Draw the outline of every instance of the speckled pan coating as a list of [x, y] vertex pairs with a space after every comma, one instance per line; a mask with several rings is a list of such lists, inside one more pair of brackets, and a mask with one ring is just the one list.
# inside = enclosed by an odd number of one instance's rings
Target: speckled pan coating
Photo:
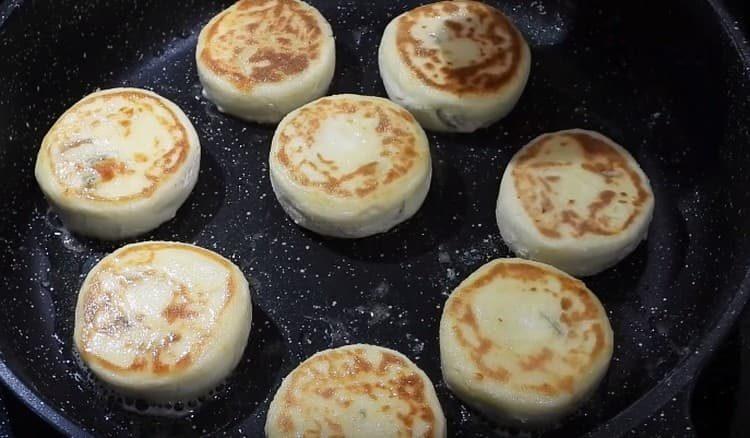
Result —
[[[500, 169], [521, 146], [540, 133], [575, 127], [599, 130], [630, 149], [650, 178], [659, 201], [649, 240], [615, 268], [586, 281], [610, 312], [616, 347], [610, 371], [590, 403], [545, 437], [577, 436], [592, 430], [604, 437], [622, 433], [653, 414], [690, 380], [746, 300], [749, 287], [741, 287], [750, 247], [746, 218], [750, 202], [750, 135], [747, 131], [749, 80], [730, 36], [707, 1], [661, 2], [562, 2], [496, 1], [527, 37], [536, 57], [527, 91], [514, 112], [498, 125], [470, 136], [430, 135], [435, 179], [422, 210], [411, 220], [385, 235], [354, 242], [324, 239], [301, 231], [289, 221], [272, 194], [266, 164], [273, 128], [246, 123], [220, 115], [201, 95], [193, 57], [199, 28], [232, 1], [185, 0], [176, 8], [173, 2], [150, 0], [131, 2], [62, 0], [39, 2], [13, 1], [0, 4], [0, 207], [0, 277], [5, 283], [0, 299], [0, 377], [37, 410], [68, 433], [93, 432], [100, 436], [166, 433], [179, 436], [203, 433], [259, 436], [268, 404], [283, 377], [305, 358], [322, 349], [357, 342], [382, 345], [406, 353], [434, 381], [453, 437], [497, 436], [495, 426], [454, 398], [440, 380], [437, 327], [445, 298], [465, 276], [491, 259], [509, 255], [493, 222]], [[251, 280], [255, 305], [253, 334], [240, 365], [226, 386], [191, 415], [181, 419], [147, 417], [126, 411], [97, 393], [71, 352], [75, 292], [94, 263], [118, 246], [72, 236], [63, 231], [33, 182], [34, 157], [43, 135], [66, 108], [94, 89], [124, 85], [150, 88], [178, 104], [191, 118], [205, 147], [197, 186], [177, 217], [144, 238], [192, 242], [228, 256]], [[330, 93], [384, 94], [377, 68], [376, 48], [386, 23], [420, 1], [310, 0], [331, 23], [337, 37], [338, 65]], [[678, 413], [668, 411], [651, 422], [679, 425], [660, 434], [682, 436]]]

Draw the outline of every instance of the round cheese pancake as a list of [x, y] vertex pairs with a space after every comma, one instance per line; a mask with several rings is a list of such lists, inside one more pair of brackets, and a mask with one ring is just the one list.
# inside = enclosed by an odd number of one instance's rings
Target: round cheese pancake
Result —
[[531, 60], [530, 50], [522, 35], [502, 12], [488, 5], [474, 1], [458, 0], [434, 3], [416, 8], [397, 17], [386, 27], [379, 50], [380, 73], [389, 97], [412, 112], [426, 129], [453, 132], [471, 132], [490, 125], [508, 114], [521, 96], [529, 75]]
[[518, 256], [544, 262], [577, 276], [593, 275], [615, 264], [634, 250], [641, 240], [645, 239], [654, 210], [654, 196], [647, 177], [630, 154], [611, 140], [595, 132], [579, 130], [569, 130], [544, 135], [535, 139], [516, 154], [507, 167], [502, 178], [496, 212], [498, 225], [504, 241]]
[[233, 263], [211, 251], [188, 244], [165, 242], [147, 242], [125, 246], [101, 260], [89, 273], [79, 293], [75, 315], [74, 343], [81, 358], [96, 376], [122, 394], [159, 403], [191, 400], [204, 395], [217, 386], [238, 364], [247, 342], [251, 324], [251, 302], [248, 284], [244, 276]]
[[331, 27], [324, 17], [313, 7], [299, 0], [241, 0], [216, 16], [204, 27], [199, 37], [196, 54], [197, 67], [205, 96], [216, 104], [219, 110], [246, 120], [275, 123], [292, 110], [325, 94], [332, 79], [335, 66], [335, 45]]
[[363, 237], [386, 231], [415, 214], [423, 202], [429, 189], [431, 177], [431, 162], [428, 141], [423, 130], [409, 112], [385, 99], [352, 95], [340, 95], [320, 99], [291, 113], [279, 124], [272, 142], [270, 157], [270, 176], [274, 191], [285, 211], [298, 225], [324, 235], [349, 238]]
[[445, 419], [431, 381], [414, 363], [398, 352], [378, 346], [358, 344], [323, 351], [314, 355], [301, 364], [284, 379], [270, 406], [265, 427], [266, 436], [270, 438], [294, 437], [405, 438], [437, 438], [446, 436]]
[[458, 397], [502, 423], [515, 426], [542, 426], [552, 423], [573, 410], [595, 389], [607, 370], [613, 352], [613, 335], [607, 315], [599, 301], [582, 282], [548, 265], [520, 259], [498, 259], [483, 266], [460, 284], [447, 300], [440, 324], [440, 345], [443, 376], [448, 386]]
[[62, 115], [44, 138], [36, 162], [35, 174], [40, 187], [68, 229], [85, 235], [106, 239], [117, 239], [135, 236], [153, 229], [175, 216], [176, 212], [191, 192], [197, 181], [200, 163], [200, 144], [196, 131], [184, 113], [173, 103], [149, 91], [129, 88], [116, 88], [91, 94], [80, 101]]

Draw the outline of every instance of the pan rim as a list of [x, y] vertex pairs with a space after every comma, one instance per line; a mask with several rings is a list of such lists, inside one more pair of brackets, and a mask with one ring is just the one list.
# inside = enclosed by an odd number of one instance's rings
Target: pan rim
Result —
[[1, 31], [4, 24], [10, 17], [15, 10], [21, 7], [25, 0], [5, 0], [0, 3], [0, 29]]
[[[727, 337], [750, 300], [750, 266], [745, 266], [745, 275], [738, 288], [734, 297], [725, 307], [721, 318], [710, 328], [696, 345], [690, 345], [692, 352], [679, 363], [656, 385], [615, 416], [586, 434], [590, 437], [599, 436], [610, 436], [614, 433], [623, 434], [641, 425], [648, 416], [656, 413], [667, 404], [669, 400], [683, 393], [692, 391], [694, 382], [712, 357], [715, 349]], [[705, 0], [719, 19], [722, 29], [728, 38], [733, 50], [739, 56], [740, 62], [745, 67], [742, 73], [750, 82], [750, 44], [743, 33], [732, 24], [732, 16], [718, 0]], [[650, 412], [645, 417], [642, 412]]]
[[[724, 308], [724, 313], [705, 333], [696, 344], [690, 345], [691, 352], [654, 386], [625, 408], [602, 424], [584, 434], [589, 437], [620, 436], [644, 423], [645, 419], [656, 413], [668, 403], [670, 399], [692, 389], [692, 385], [697, 376], [711, 358], [716, 348], [729, 334], [750, 299], [750, 266], [745, 266], [745, 274], [733, 298]], [[69, 436], [93, 436], [83, 426], [46, 402], [43, 396], [32, 389], [7, 365], [3, 352], [0, 349], [0, 381], [28, 408], [58, 431]], [[733, 25], [733, 17], [719, 0], [705, 0], [719, 21], [733, 52], [739, 56], [739, 61], [744, 67], [742, 74], [750, 83], [750, 43], [743, 32]], [[0, 4], [0, 34], [4, 29], [5, 25], [12, 15], [25, 4], [26, 0], [2, 0]]]
[[42, 400], [41, 396], [26, 385], [7, 365], [0, 353], [0, 379], [5, 386], [12, 392], [14, 396], [37, 415], [60, 432], [72, 436], [91, 436], [84, 428], [68, 418], [56, 409]]

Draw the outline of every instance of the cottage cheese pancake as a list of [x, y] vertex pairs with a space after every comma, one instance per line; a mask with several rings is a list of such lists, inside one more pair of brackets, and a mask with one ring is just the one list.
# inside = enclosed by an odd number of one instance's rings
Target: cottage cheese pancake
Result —
[[270, 438], [295, 437], [403, 438], [419, 437], [434, 438], [446, 436], [445, 419], [431, 381], [414, 363], [398, 352], [382, 347], [359, 344], [323, 351], [314, 355], [300, 365], [284, 379], [270, 406], [265, 428], [266, 436]]
[[279, 201], [289, 216], [299, 225], [324, 235], [352, 238], [367, 236], [386, 231], [415, 214], [426, 197], [431, 180], [431, 163], [428, 142], [423, 130], [409, 112], [385, 99], [353, 95], [340, 95], [320, 99], [288, 115], [280, 124], [273, 139], [270, 155], [270, 174], [273, 187]]
[[387, 26], [382, 39], [379, 52], [380, 72], [390, 98], [410, 110], [425, 128], [438, 131], [469, 132], [490, 125], [508, 114], [515, 105], [525, 87], [530, 69], [530, 51], [522, 35], [502, 12], [490, 6], [476, 1], [459, 0], [438, 2], [416, 8], [397, 17]]
[[275, 123], [292, 110], [325, 94], [332, 79], [335, 66], [335, 46], [331, 27], [324, 17], [312, 6], [297, 0], [241, 0], [216, 16], [205, 26], [199, 37], [196, 54], [197, 67], [205, 96], [216, 104], [220, 110], [246, 120]]
[[440, 324], [440, 345], [443, 374], [447, 385], [458, 397], [501, 423], [517, 426], [542, 426], [553, 422], [575, 409], [596, 387], [606, 372], [613, 352], [613, 334], [606, 314], [599, 301], [581, 282], [550, 266], [520, 259], [498, 259], [483, 266], [459, 285], [447, 301]]
[[155, 402], [187, 401], [204, 395], [222, 381], [237, 365], [246, 345], [251, 325], [251, 303], [248, 284], [240, 270], [228, 260], [208, 250], [187, 244], [164, 242], [145, 242], [126, 246], [105, 257], [88, 275], [79, 293], [75, 316], [74, 342], [81, 358], [97, 377], [123, 394]]
[[172, 218], [193, 189], [197, 180], [200, 162], [200, 143], [194, 128], [183, 112], [173, 103], [149, 91], [129, 88], [117, 88], [94, 93], [84, 98], [63, 114], [44, 138], [38, 154], [35, 171], [36, 178], [46, 197], [60, 215], [66, 227], [79, 233], [104, 239], [116, 239], [134, 236], [148, 231]]
[[646, 236], [654, 208], [654, 196], [647, 177], [630, 154], [611, 140], [595, 132], [579, 130], [568, 130], [544, 135], [534, 140], [518, 152], [507, 167], [502, 179], [497, 206], [497, 221], [504, 240], [517, 255], [551, 264], [573, 275], [592, 275], [612, 266], [633, 251]]

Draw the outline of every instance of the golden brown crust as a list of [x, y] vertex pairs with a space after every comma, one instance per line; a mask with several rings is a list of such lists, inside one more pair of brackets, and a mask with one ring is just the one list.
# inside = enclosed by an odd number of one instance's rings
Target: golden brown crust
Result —
[[[398, 18], [396, 40], [397, 49], [401, 60], [420, 81], [429, 86], [456, 95], [485, 95], [494, 93], [506, 86], [512, 79], [518, 75], [524, 53], [524, 38], [503, 13], [492, 7], [479, 2], [478, 1], [444, 1], [426, 5], [413, 9]], [[474, 42], [479, 48], [478, 57], [467, 65], [455, 65], [440, 49], [428, 46], [423, 39], [415, 35], [421, 20], [456, 14], [460, 8], [466, 8], [466, 16], [462, 18], [455, 16], [444, 21], [445, 31], [444, 39], [465, 40]]]
[[[284, 124], [277, 140], [276, 158], [293, 181], [302, 186], [316, 189], [328, 195], [341, 198], [350, 197], [363, 198], [381, 188], [398, 183], [411, 171], [423, 153], [417, 145], [419, 139], [415, 128], [416, 122], [411, 114], [393, 104], [378, 100], [337, 98], [324, 98], [302, 108], [298, 112], [289, 122]], [[302, 148], [310, 148], [314, 144], [316, 136], [325, 120], [340, 115], [377, 120], [376, 134], [381, 142], [379, 155], [382, 159], [364, 164], [349, 172], [342, 171], [336, 161], [317, 153], [313, 159], [304, 157]], [[291, 140], [302, 138], [303, 146], [299, 147]]]
[[[454, 322], [451, 328], [459, 345], [467, 352], [474, 367], [478, 370], [474, 378], [480, 381], [485, 379], [512, 386], [519, 386], [523, 392], [535, 392], [541, 395], [550, 396], [573, 393], [576, 374], [585, 372], [593, 364], [600, 360], [605, 351], [608, 341], [602, 321], [606, 316], [583, 283], [569, 276], [527, 262], [515, 261], [502, 261], [495, 263], [483, 274], [469, 283], [462, 284], [453, 294], [446, 307], [446, 313]], [[479, 325], [473, 308], [475, 296], [479, 290], [499, 278], [508, 278], [534, 285], [524, 291], [530, 294], [549, 294], [561, 302], [562, 315], [560, 319], [566, 337], [581, 340], [562, 353], [546, 346], [540, 347], [537, 351], [523, 355], [495, 342]], [[514, 373], [544, 373], [543, 383], [531, 384], [514, 381]], [[511, 358], [512, 368], [490, 363], [488, 356], [492, 353], [501, 353]], [[560, 283], [560, 291], [554, 291], [543, 286], [549, 279]], [[547, 366], [553, 361], [567, 364], [568, 372], [562, 372], [560, 367]], [[588, 351], [585, 347], [593, 336], [593, 344]], [[495, 290], [491, 293], [503, 294], [504, 290]]]
[[[277, 396], [282, 402], [281, 414], [276, 420], [279, 430], [307, 437], [319, 436], [323, 426], [335, 436], [343, 436], [344, 429], [333, 414], [324, 409], [316, 409], [316, 399], [326, 402], [332, 401], [346, 409], [357, 399], [365, 398], [380, 406], [380, 412], [392, 412], [393, 419], [399, 426], [398, 437], [416, 437], [415, 424], [425, 425], [423, 437], [434, 437], [438, 422], [429, 399], [427, 382], [415, 369], [414, 365], [392, 353], [379, 350], [379, 362], [371, 362], [362, 346], [329, 350], [308, 359], [290, 374], [288, 385], [282, 386], [283, 392]], [[318, 424], [315, 429], [295, 430], [295, 423], [291, 417], [291, 413], [299, 413]]]
[[[169, 332], [156, 342], [140, 343], [136, 340], [126, 340], [128, 347], [138, 350], [134, 359], [128, 367], [119, 366], [91, 352], [92, 339], [99, 334], [116, 337], [128, 329], [145, 324], [142, 315], [128, 315], [118, 304], [125, 288], [138, 283], [140, 276], [159, 277], [167, 276], [163, 272], [151, 269], [131, 274], [124, 272], [127, 268], [135, 268], [149, 264], [160, 250], [171, 249], [194, 252], [225, 267], [229, 274], [224, 289], [225, 293], [221, 306], [216, 313], [214, 321], [219, 318], [233, 298], [236, 288], [233, 264], [213, 252], [194, 246], [156, 242], [127, 247], [112, 255], [113, 259], [104, 260], [96, 267], [96, 271], [86, 284], [85, 301], [82, 307], [83, 315], [79, 351], [84, 360], [120, 374], [149, 372], [158, 375], [169, 373], [185, 369], [201, 356], [214, 328], [205, 326], [197, 327], [195, 319], [206, 305], [206, 298], [189, 292], [188, 285], [181, 283], [176, 284], [170, 302], [162, 314], [162, 318], [170, 328]], [[188, 346], [179, 356], [165, 362], [161, 356], [174, 344], [183, 339], [181, 333], [187, 330], [202, 332], [199, 341]], [[112, 277], [119, 283], [113, 291]], [[173, 284], [177, 279], [170, 277], [168, 281]]]
[[205, 31], [205, 39], [199, 56], [204, 65], [214, 73], [224, 78], [240, 90], [248, 91], [258, 84], [281, 82], [301, 73], [313, 62], [321, 56], [324, 35], [316, 11], [310, 7], [295, 0], [242, 0], [223, 12], [209, 24]]
[[[648, 202], [653, 196], [646, 182], [623, 153], [601, 138], [582, 131], [570, 132], [543, 135], [521, 151], [512, 170], [512, 176], [518, 197], [523, 207], [540, 233], [549, 238], [561, 238], [566, 236], [578, 238], [588, 235], [611, 236], [623, 232], [642, 214]], [[544, 174], [545, 170], [563, 167], [579, 167], [601, 178], [605, 187], [626, 184], [634, 189], [634, 194], [607, 188], [599, 192], [597, 197], [585, 206], [586, 215], [582, 215], [576, 199], [560, 200], [566, 194], [557, 192], [558, 176]], [[572, 160], [565, 161], [548, 158], [551, 148], [558, 147], [556, 140], [560, 140], [559, 147], [570, 148]], [[624, 220], [616, 221], [604, 210], [615, 203], [619, 204], [619, 208], [627, 208], [629, 213]]]
[[[190, 147], [189, 135], [183, 123], [175, 112], [158, 97], [144, 92], [127, 90], [89, 96], [77, 103], [63, 115], [51, 130], [44, 142], [49, 170], [67, 197], [76, 197], [92, 201], [116, 203], [151, 197], [164, 180], [173, 174], [185, 163]], [[161, 145], [155, 138], [154, 152], [162, 151], [160, 155], [152, 160], [152, 165], [145, 171], [145, 177], [150, 183], [137, 193], [113, 197], [102, 196], [95, 191], [99, 183], [108, 183], [120, 176], [129, 175], [133, 173], [126, 163], [115, 158], [108, 157], [92, 164], [93, 169], [100, 175], [98, 181], [81, 188], [68, 186], [57, 170], [55, 152], [62, 153], [81, 146], [91, 144], [94, 139], [88, 138], [79, 138], [78, 133], [84, 133], [90, 128], [96, 128], [104, 118], [120, 127], [122, 136], [126, 138], [131, 135], [133, 118], [149, 112], [173, 139], [171, 145]], [[102, 111], [100, 104], [104, 102], [112, 102], [118, 99], [127, 99], [128, 105]], [[135, 154], [134, 161], [142, 163], [150, 159], [142, 154]], [[72, 128], [68, 127], [67, 118], [76, 116], [76, 121]], [[78, 171], [83, 171], [83, 163], [77, 163]], [[57, 132], [62, 129], [66, 132]]]

